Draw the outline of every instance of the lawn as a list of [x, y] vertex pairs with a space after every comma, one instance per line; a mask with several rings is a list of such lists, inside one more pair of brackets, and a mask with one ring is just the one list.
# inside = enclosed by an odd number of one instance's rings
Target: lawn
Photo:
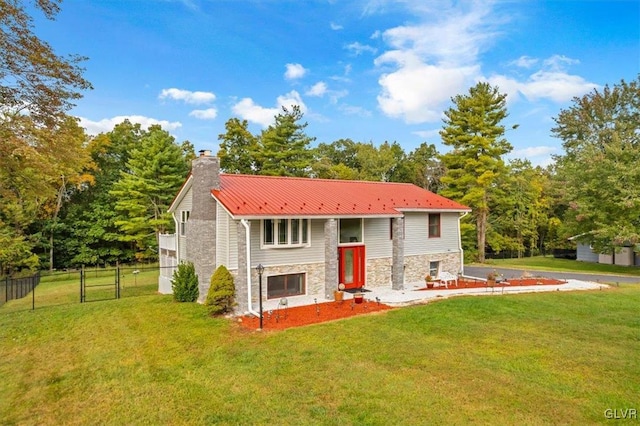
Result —
[[140, 296], [100, 302], [52, 306], [32, 311], [0, 312], [0, 424], [353, 424], [581, 424], [605, 422], [605, 409], [640, 409], [638, 398], [640, 394], [640, 316], [640, 289], [634, 285], [602, 291], [569, 292], [458, 298], [322, 324], [274, 332], [248, 332], [229, 320], [208, 317], [201, 305], [174, 303], [170, 296]]
[[615, 274], [635, 276], [640, 276], [640, 267], [631, 267], [584, 262], [574, 260], [554, 258], [549, 256], [536, 256], [517, 259], [492, 259], [488, 260], [483, 264], [474, 264], [485, 266], [493, 265], [497, 267], [513, 268], [535, 270], [588, 273], [609, 274]]

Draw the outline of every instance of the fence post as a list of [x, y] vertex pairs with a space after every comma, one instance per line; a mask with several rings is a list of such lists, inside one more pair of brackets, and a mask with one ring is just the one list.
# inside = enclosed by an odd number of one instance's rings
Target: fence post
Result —
[[82, 265], [80, 272], [80, 303], [83, 303], [84, 301], [84, 265]]
[[[35, 309], [35, 290], [36, 284], [35, 286], [36, 279], [36, 275], [34, 275], [31, 279], [31, 284], [32, 290], [31, 288], [32, 296], [32, 311], [36, 310]], [[36, 273], [39, 274], [39, 273], [40, 272]]]

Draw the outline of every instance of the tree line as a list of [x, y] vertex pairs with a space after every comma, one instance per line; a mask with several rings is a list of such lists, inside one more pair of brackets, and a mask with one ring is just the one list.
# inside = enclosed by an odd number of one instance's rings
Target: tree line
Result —
[[[225, 124], [225, 132], [218, 137], [223, 172], [335, 179], [352, 179], [412, 183], [465, 204], [473, 210], [461, 222], [463, 246], [468, 259], [484, 261], [487, 251], [534, 254], [568, 246], [570, 235], [604, 253], [625, 245], [637, 248], [640, 234], [640, 100], [640, 78], [588, 93], [557, 114], [552, 134], [562, 140], [565, 153], [555, 157], [552, 166], [533, 166], [527, 159], [504, 160], [513, 149], [506, 136], [506, 95], [484, 81], [453, 97], [451, 107], [445, 111], [440, 137], [448, 152], [440, 153], [427, 141], [408, 153], [397, 141], [379, 144], [345, 139], [315, 144], [315, 138], [307, 134], [302, 112], [297, 106], [282, 109], [271, 125], [257, 134], [250, 133], [247, 121], [232, 117]], [[48, 45], [33, 34], [31, 17], [25, 13], [23, 3], [16, 0], [2, 0], [0, 11], [0, 265], [0, 275], [25, 269], [52, 268], [156, 259], [158, 233], [173, 232], [173, 222], [166, 210], [188, 173], [195, 149], [189, 141], [179, 143], [158, 125], [144, 129], [126, 120], [109, 131], [90, 138], [67, 111], [91, 84], [82, 77], [82, 57], [58, 57]], [[36, 6], [52, 20], [58, 10], [57, 0], [37, 0]]]

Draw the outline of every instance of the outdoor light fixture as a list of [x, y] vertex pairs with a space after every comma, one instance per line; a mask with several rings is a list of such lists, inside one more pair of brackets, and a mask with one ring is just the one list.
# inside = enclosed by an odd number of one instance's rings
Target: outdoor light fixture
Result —
[[257, 265], [256, 269], [259, 275], [259, 328], [262, 329], [263, 327], [263, 316], [262, 295], [262, 276], [265, 268], [262, 264], [258, 264], [260, 265]]

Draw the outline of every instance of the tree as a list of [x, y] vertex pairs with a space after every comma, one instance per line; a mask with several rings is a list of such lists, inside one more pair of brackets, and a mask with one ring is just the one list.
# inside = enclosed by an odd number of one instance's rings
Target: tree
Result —
[[581, 240], [590, 243], [599, 253], [611, 252], [618, 247], [626, 245], [636, 246], [640, 241], [640, 189], [637, 184], [640, 180], [640, 122], [640, 76], [629, 84], [623, 80], [612, 87], [606, 86], [601, 91], [596, 89], [580, 98], [574, 98], [572, 106], [561, 111], [555, 119], [556, 125], [552, 130], [553, 134], [562, 140], [566, 154], [556, 158], [558, 165], [558, 180], [566, 189], [565, 195], [568, 206], [564, 218], [568, 229], [575, 235], [582, 235]]
[[218, 153], [221, 169], [228, 173], [243, 174], [258, 174], [261, 168], [256, 159], [258, 152], [258, 138], [249, 132], [247, 120], [240, 121], [238, 118], [231, 118], [225, 124], [226, 133], [218, 135], [218, 139], [221, 141]]
[[408, 181], [416, 185], [433, 192], [438, 193], [442, 187], [441, 178], [444, 174], [444, 167], [438, 156], [438, 152], [434, 144], [428, 144], [424, 142], [411, 152], [407, 158], [407, 166], [409, 169], [409, 177]]
[[87, 149], [95, 165], [93, 172], [93, 182], [80, 188], [74, 188], [68, 204], [63, 207], [60, 220], [61, 246], [59, 244], [56, 267], [64, 267], [87, 264], [125, 262], [134, 260], [134, 253], [130, 243], [119, 240], [121, 233], [115, 223], [119, 215], [113, 207], [119, 199], [110, 193], [114, 184], [121, 178], [121, 171], [126, 170], [130, 155], [147, 133], [140, 125], [125, 120], [107, 133], [102, 133], [90, 139]]
[[155, 258], [158, 241], [158, 234], [167, 232], [173, 228], [173, 221], [167, 210], [175, 194], [180, 188], [189, 169], [181, 148], [175, 143], [174, 138], [158, 125], [153, 125], [142, 138], [139, 145], [133, 149], [125, 170], [121, 172], [121, 177], [114, 185], [110, 194], [118, 198], [114, 209], [122, 215], [115, 222], [121, 232], [121, 240], [136, 243], [138, 259]]
[[259, 174], [263, 175], [304, 177], [309, 175], [312, 162], [312, 152], [309, 148], [310, 143], [316, 139], [306, 135], [304, 131], [308, 123], [299, 123], [303, 116], [299, 106], [295, 105], [290, 110], [283, 106], [282, 113], [275, 116], [275, 123], [263, 131], [260, 138], [260, 146], [257, 158], [261, 168]]
[[[39, 39], [33, 32], [33, 18], [26, 13], [24, 2], [17, 0], [1, 0], [0, 5], [0, 103], [3, 114], [27, 111], [35, 123], [50, 126], [65, 118], [63, 114], [73, 106], [72, 101], [81, 97], [80, 91], [92, 88], [90, 83], [82, 77], [83, 69], [78, 66], [85, 58], [75, 55], [64, 57], [56, 55], [51, 47], [44, 41]], [[33, 2], [47, 18], [53, 20], [59, 11], [59, 0], [38, 0]]]
[[498, 88], [486, 83], [481, 82], [469, 89], [469, 95], [458, 95], [452, 98], [454, 105], [445, 112], [444, 125], [440, 133], [444, 144], [453, 149], [440, 157], [447, 171], [441, 181], [447, 187], [440, 193], [472, 208], [471, 217], [475, 219], [477, 242], [478, 260], [483, 262], [485, 258], [485, 244], [492, 194], [495, 190], [496, 179], [506, 170], [501, 156], [511, 151], [512, 147], [504, 137], [505, 127], [500, 123], [507, 117], [506, 102], [506, 95], [499, 93]]
[[[49, 126], [39, 125], [28, 115], [13, 114], [0, 119], [0, 197], [0, 226], [7, 241], [16, 244], [16, 253], [25, 253], [25, 247], [32, 251], [39, 240], [47, 249], [51, 258], [53, 245], [53, 234], [56, 230], [58, 214], [63, 204], [67, 199], [68, 190], [75, 186], [84, 184], [92, 179], [87, 172], [91, 167], [91, 160], [85, 147], [86, 137], [82, 128], [78, 126], [76, 119], [69, 117]], [[18, 261], [20, 257], [9, 256], [16, 264], [4, 263], [10, 269], [24, 267], [25, 263]], [[29, 259], [28, 264], [34, 266], [38, 264]], [[42, 239], [43, 232], [48, 236]]]

